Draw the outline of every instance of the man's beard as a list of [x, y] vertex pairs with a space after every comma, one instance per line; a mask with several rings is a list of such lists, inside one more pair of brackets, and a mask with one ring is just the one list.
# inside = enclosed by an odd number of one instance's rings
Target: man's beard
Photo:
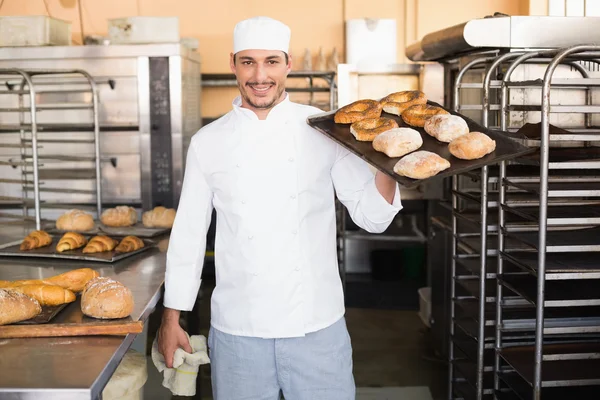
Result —
[[[268, 103], [264, 104], [258, 104], [253, 101], [247, 93], [246, 89], [251, 90], [251, 86], [255, 85], [259, 85], [262, 83], [254, 82], [249, 82], [244, 85], [244, 88], [238, 81], [238, 85], [241, 94], [245, 101], [251, 106], [256, 109], [268, 109], [272, 108], [281, 96], [283, 92], [284, 88], [278, 86], [275, 95]], [[271, 81], [272, 82], [264, 82], [261, 84], [270, 85], [275, 85], [275, 83]], [[267, 101], [267, 98], [263, 99]]]

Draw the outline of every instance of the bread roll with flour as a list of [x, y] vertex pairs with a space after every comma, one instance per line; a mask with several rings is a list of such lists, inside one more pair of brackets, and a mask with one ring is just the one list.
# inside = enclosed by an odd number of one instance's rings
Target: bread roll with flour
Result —
[[397, 162], [393, 171], [399, 175], [408, 177], [414, 179], [425, 179], [436, 175], [440, 172], [450, 167], [450, 162], [436, 154], [428, 151], [418, 151], [407, 155]]
[[0, 326], [22, 321], [32, 318], [40, 314], [42, 310], [38, 301], [24, 294], [17, 292], [4, 289], [0, 289]]
[[410, 128], [394, 128], [378, 135], [373, 141], [373, 148], [377, 151], [385, 153], [389, 157], [393, 158], [402, 156], [416, 150], [422, 146], [423, 142], [421, 135], [418, 131]]
[[80, 232], [83, 231], [87, 231], [93, 229], [95, 225], [92, 215], [88, 214], [81, 210], [73, 209], [63, 214], [57, 219], [56, 224], [56, 228], [59, 230]]
[[447, 146], [452, 155], [460, 159], [467, 160], [472, 160], [481, 158], [495, 150], [496, 146], [496, 142], [486, 135], [480, 132], [470, 132], [455, 139]]
[[469, 128], [465, 120], [459, 116], [447, 114], [441, 114], [433, 116], [426, 121], [424, 125], [424, 130], [431, 136], [442, 142], [448, 143], [457, 138], [465, 134], [469, 133]]
[[103, 212], [100, 218], [102, 223], [107, 226], [112, 227], [123, 227], [130, 226], [134, 225], [137, 221], [138, 217], [137, 213], [134, 208], [127, 206], [117, 206], [117, 207], [108, 209]]
[[104, 319], [111, 319], [124, 318], [128, 316], [132, 313], [134, 305], [134, 300], [131, 291], [125, 286], [119, 282], [107, 277], [97, 277], [88, 282], [82, 293], [81, 302], [81, 309], [84, 315], [95, 318]]

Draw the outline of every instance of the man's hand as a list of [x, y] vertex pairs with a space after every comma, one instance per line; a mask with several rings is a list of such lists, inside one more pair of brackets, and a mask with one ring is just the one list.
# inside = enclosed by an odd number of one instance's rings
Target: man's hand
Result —
[[387, 202], [391, 204], [393, 203], [396, 187], [396, 181], [387, 175], [380, 171], [376, 171], [375, 182], [377, 188], [379, 192], [384, 198]]
[[158, 331], [158, 351], [162, 354], [165, 359], [165, 363], [168, 368], [172, 368], [174, 355], [177, 348], [181, 348], [185, 351], [189, 353], [193, 352], [186, 334], [179, 324], [179, 319], [180, 311], [167, 308], [165, 308], [162, 320], [161, 325]]

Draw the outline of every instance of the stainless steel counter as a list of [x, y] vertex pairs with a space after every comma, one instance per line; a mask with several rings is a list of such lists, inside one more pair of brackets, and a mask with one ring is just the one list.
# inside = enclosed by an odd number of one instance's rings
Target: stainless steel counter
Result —
[[[124, 337], [112, 337], [104, 336], [14, 339], [0, 340], [0, 399], [21, 400], [27, 399], [64, 400], [97, 399], [137, 335], [128, 335]], [[100, 274], [120, 281], [132, 290], [135, 306], [131, 317], [136, 320], [146, 320], [154, 309], [161, 296], [165, 267], [165, 251], [168, 238], [161, 240], [158, 247], [113, 264], [84, 263], [55, 260], [0, 258], [0, 280], [43, 278], [62, 273], [75, 268], [89, 267], [97, 270]], [[81, 319], [82, 315], [78, 301], [66, 307], [57, 318], [55, 322], [71, 322]], [[20, 230], [17, 226], [9, 233], [2, 227], [1, 242], [13, 241], [23, 236], [16, 236]]]

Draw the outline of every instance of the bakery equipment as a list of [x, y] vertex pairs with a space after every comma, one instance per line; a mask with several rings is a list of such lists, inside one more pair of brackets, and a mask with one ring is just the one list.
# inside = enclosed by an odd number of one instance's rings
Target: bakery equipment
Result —
[[597, 238], [595, 229], [583, 230], [598, 225], [594, 212], [598, 205], [596, 186], [598, 180], [597, 143], [600, 138], [597, 127], [598, 99], [598, 47], [560, 47], [599, 41], [598, 18], [498, 17], [469, 22], [428, 35], [408, 50], [410, 59], [439, 61], [445, 69], [445, 105], [478, 121], [488, 128], [509, 132], [519, 131], [525, 126], [534, 131], [524, 143], [537, 149], [530, 156], [453, 177], [444, 203], [438, 206], [432, 222], [448, 228], [446, 254], [440, 257], [432, 240], [429, 251], [434, 257], [450, 259], [447, 272], [432, 264], [432, 328], [439, 350], [447, 354], [450, 365], [448, 398], [551, 398], [579, 397], [587, 392], [567, 387], [599, 384], [595, 359], [598, 353], [588, 342], [597, 342], [600, 323], [598, 309], [594, 307], [598, 291], [598, 268], [595, 263]]
[[[149, 209], [157, 205], [176, 207], [181, 189], [185, 156], [191, 136], [201, 127], [200, 108], [200, 59], [197, 53], [177, 43], [172, 44], [4, 48], [0, 48], [0, 68], [14, 68], [26, 70], [45, 69], [79, 69], [89, 72], [98, 88], [99, 108], [98, 115], [101, 171], [102, 177], [102, 201], [104, 205], [127, 205]], [[78, 191], [90, 190], [89, 161], [77, 158], [93, 156], [94, 152], [89, 133], [91, 126], [86, 113], [69, 110], [55, 109], [40, 114], [37, 122], [41, 127], [40, 140], [45, 140], [43, 151], [53, 154], [60, 154], [63, 160], [61, 167], [50, 176], [43, 177], [46, 184]], [[59, 79], [40, 80], [36, 87], [48, 93], [35, 99], [40, 107], [50, 103], [91, 105], [92, 98], [89, 94], [78, 91], [84, 81], [75, 77], [66, 76]], [[46, 193], [42, 191], [41, 204], [47, 207], [43, 214], [43, 219], [54, 219], [66, 209], [76, 206], [96, 213], [94, 194], [81, 192], [67, 194], [60, 192]], [[6, 135], [1, 135], [0, 144], [7, 144]], [[19, 191], [13, 197], [23, 197]], [[7, 190], [3, 182], [0, 190]]]

